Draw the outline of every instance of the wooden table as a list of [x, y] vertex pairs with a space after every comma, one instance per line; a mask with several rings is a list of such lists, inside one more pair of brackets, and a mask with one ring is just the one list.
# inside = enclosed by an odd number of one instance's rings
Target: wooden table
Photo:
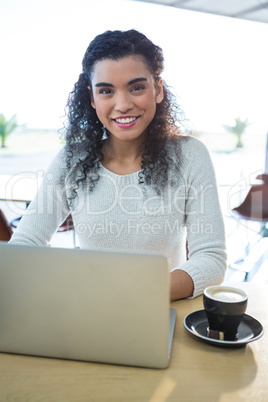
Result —
[[[80, 362], [5, 354], [0, 354], [0, 401], [90, 401], [103, 402], [107, 401], [122, 402], [143, 402], [148, 401], [152, 402], [173, 401], [235, 402], [244, 401], [264, 402], [268, 401], [268, 331], [258, 340], [248, 344], [244, 347], [236, 349], [224, 349], [205, 343], [189, 334], [183, 326], [183, 318], [191, 312], [202, 308], [202, 296], [192, 300], [183, 300], [172, 303], [172, 307], [177, 309], [177, 318], [171, 359], [169, 368], [165, 370], [158, 370]], [[268, 284], [236, 283], [232, 285], [246, 289], [249, 295], [249, 301], [247, 313], [259, 320], [266, 329], [268, 328]]]

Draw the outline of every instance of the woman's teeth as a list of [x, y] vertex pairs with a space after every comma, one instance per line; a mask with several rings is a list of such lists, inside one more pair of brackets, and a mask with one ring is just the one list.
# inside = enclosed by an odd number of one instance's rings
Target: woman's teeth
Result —
[[131, 118], [121, 118], [115, 119], [118, 123], [123, 124], [125, 124], [133, 122], [136, 118], [137, 117], [133, 117]]

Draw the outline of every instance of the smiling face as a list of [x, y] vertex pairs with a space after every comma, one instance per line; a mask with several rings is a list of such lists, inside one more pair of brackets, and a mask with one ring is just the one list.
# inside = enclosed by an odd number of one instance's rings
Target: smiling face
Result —
[[163, 100], [163, 83], [160, 78], [156, 83], [154, 78], [141, 57], [137, 56], [129, 56], [118, 60], [105, 59], [96, 63], [94, 67], [91, 81], [92, 89], [89, 88], [91, 95], [91, 105], [96, 111], [98, 117], [101, 122], [109, 131], [114, 138], [125, 141], [130, 141], [138, 138], [142, 138], [146, 135], [146, 131], [156, 112], [156, 104]]

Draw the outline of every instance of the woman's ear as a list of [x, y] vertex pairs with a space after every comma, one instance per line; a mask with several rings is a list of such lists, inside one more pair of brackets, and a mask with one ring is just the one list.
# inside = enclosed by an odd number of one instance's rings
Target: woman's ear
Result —
[[159, 77], [156, 83], [156, 103], [158, 103], [158, 104], [162, 102], [164, 98], [163, 83], [163, 81], [161, 77]]
[[90, 95], [91, 101], [91, 105], [95, 110], [95, 107], [96, 109], [95, 104], [92, 91], [90, 87], [91, 86], [86, 87], [88, 88]]

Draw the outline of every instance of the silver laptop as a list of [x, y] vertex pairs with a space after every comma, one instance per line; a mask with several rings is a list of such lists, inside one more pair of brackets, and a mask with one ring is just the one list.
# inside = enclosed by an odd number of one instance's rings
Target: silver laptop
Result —
[[2, 352], [125, 365], [158, 368], [167, 368], [169, 361], [177, 310], [169, 308], [169, 276], [167, 259], [159, 254], [115, 252], [28, 246], [18, 246], [0, 243], [0, 351]]

